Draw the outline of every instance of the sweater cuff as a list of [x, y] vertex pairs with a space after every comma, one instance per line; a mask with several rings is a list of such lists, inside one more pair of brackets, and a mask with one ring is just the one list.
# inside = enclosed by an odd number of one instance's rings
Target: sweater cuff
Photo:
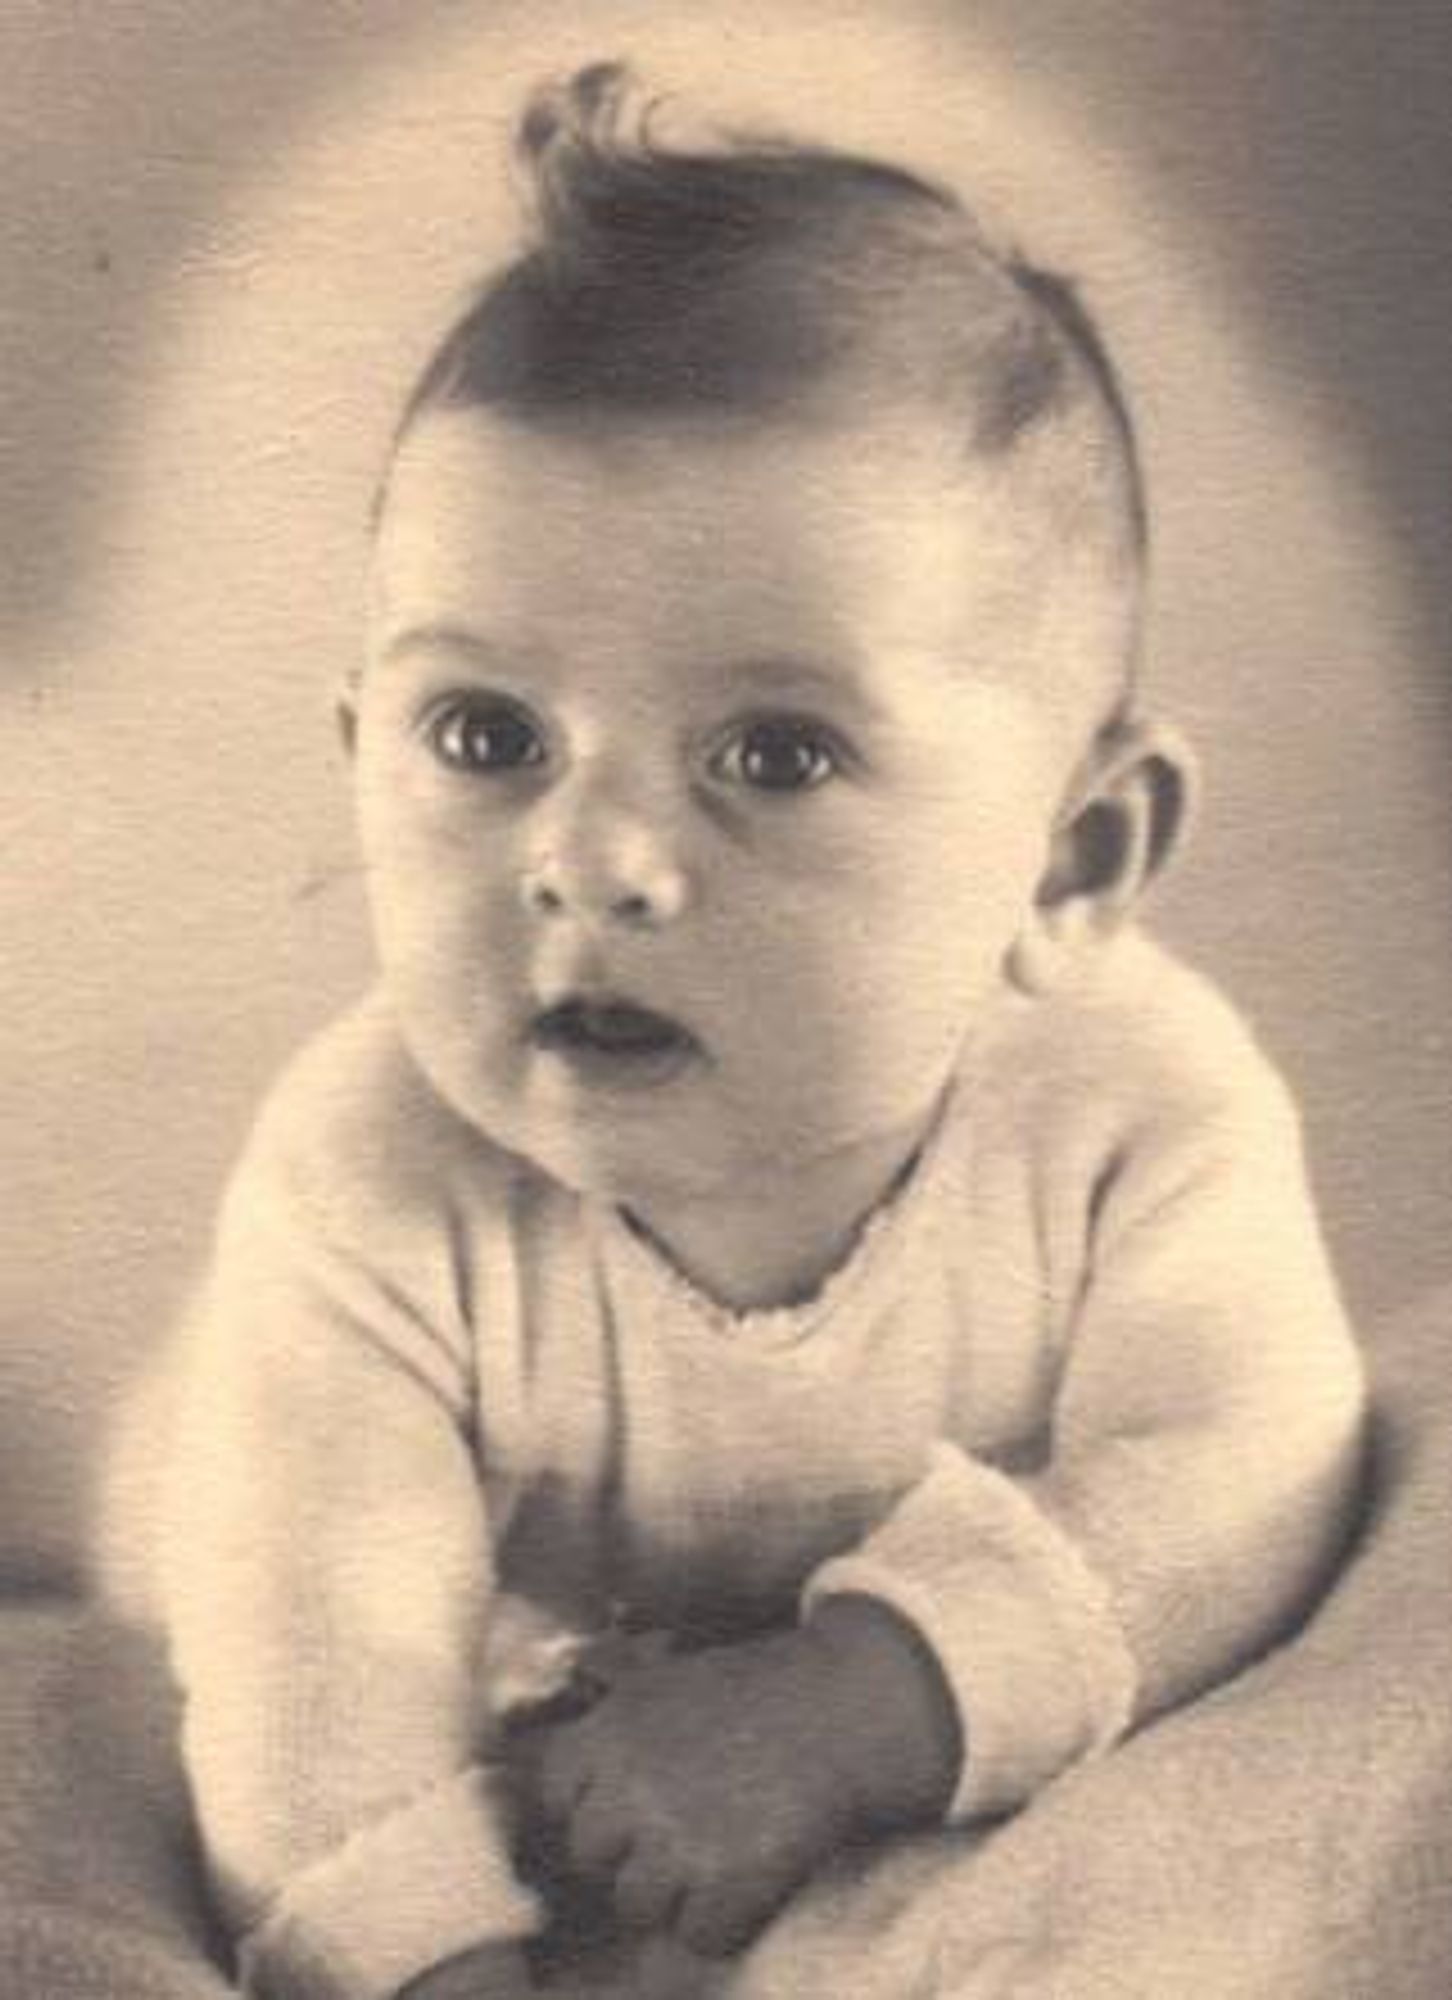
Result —
[[1069, 1539], [1012, 1480], [946, 1444], [935, 1448], [927, 1473], [857, 1550], [825, 1563], [807, 1583], [805, 1609], [829, 1595], [864, 1594], [885, 1604], [913, 1626], [935, 1657], [957, 1709], [966, 1756], [948, 1816], [957, 1821], [1013, 1809], [1076, 1760], [1103, 1752], [1125, 1731], [1133, 1711], [1138, 1673], [1104, 1586]]
[[484, 1944], [520, 1939], [540, 1927], [539, 1900], [515, 1878], [509, 1866], [506, 1809], [498, 1772], [478, 1765], [351, 1836], [344, 1844], [294, 1877], [241, 1946], [241, 1991], [262, 2000], [388, 2000], [427, 1969]]

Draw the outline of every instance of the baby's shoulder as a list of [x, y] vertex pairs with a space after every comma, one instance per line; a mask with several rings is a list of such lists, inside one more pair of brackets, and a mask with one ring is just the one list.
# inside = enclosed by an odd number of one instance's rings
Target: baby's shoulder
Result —
[[1159, 1128], [1209, 1121], [1227, 1129], [1231, 1123], [1296, 1120], [1291, 1092], [1244, 1015], [1210, 979], [1143, 932], [1131, 930], [1098, 952], [1083, 974], [1049, 995], [1026, 1002], [1012, 1010], [993, 1064], [996, 1077], [1016, 1100], [1017, 1113], [1049, 1129], [1089, 1122], [1102, 1131]]
[[428, 1219], [443, 1223], [457, 1211], [507, 1210], [513, 1181], [531, 1170], [454, 1112], [414, 1063], [395, 1025], [386, 997], [375, 990], [315, 1034], [286, 1064], [263, 1100], [238, 1172], [243, 1182], [270, 1185], [314, 1213], [324, 1212], [342, 1223], [392, 1230]]

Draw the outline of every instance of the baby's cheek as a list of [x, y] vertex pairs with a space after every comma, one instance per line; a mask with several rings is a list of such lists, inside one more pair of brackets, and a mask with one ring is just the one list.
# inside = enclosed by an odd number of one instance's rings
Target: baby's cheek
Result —
[[487, 956], [491, 927], [487, 905], [487, 877], [458, 835], [438, 836], [415, 826], [405, 834], [380, 845], [367, 859], [369, 897], [386, 967], [419, 982], [441, 985], [471, 977], [476, 956]]

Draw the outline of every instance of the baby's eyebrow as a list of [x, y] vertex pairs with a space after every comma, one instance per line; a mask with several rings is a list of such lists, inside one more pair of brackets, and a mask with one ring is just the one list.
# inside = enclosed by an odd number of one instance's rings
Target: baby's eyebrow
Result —
[[506, 635], [495, 635], [447, 616], [406, 625], [391, 635], [384, 635], [376, 658], [382, 669], [414, 659], [436, 673], [452, 671], [480, 676], [507, 686], [523, 681], [554, 686], [568, 671], [568, 662], [543, 634], [512, 630]]
[[466, 626], [445, 620], [407, 627], [389, 638], [382, 651], [382, 661], [386, 663], [415, 652], [446, 652], [463, 655], [481, 664], [498, 663], [504, 656], [504, 650], [484, 635]]
[[849, 660], [836, 665], [811, 657], [767, 656], [726, 661], [721, 678], [732, 693], [760, 700], [819, 702], [851, 706], [869, 718], [881, 714], [881, 705], [861, 675], [854, 670]]
[[[808, 655], [766, 653], [724, 658], [704, 664], [701, 686], [714, 688], [717, 698], [782, 705], [823, 705], [854, 711], [866, 724], [881, 719], [885, 711], [867, 681], [848, 659], [839, 662]], [[379, 655], [382, 665], [416, 654], [448, 655], [480, 668], [498, 672], [527, 663], [549, 667], [550, 653], [548, 647], [501, 643], [474, 628], [447, 618], [408, 626], [386, 640]]]

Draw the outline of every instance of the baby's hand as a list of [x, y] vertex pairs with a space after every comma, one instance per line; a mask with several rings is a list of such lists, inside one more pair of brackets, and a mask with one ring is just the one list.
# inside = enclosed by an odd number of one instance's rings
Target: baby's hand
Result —
[[826, 1857], [856, 1835], [933, 1816], [951, 1791], [957, 1760], [956, 1724], [935, 1668], [894, 1615], [862, 1599], [830, 1601], [809, 1625], [770, 1638], [652, 1661], [622, 1675], [586, 1717], [549, 1730], [540, 1748], [537, 1783], [542, 1812], [560, 1831], [569, 1860], [586, 1880], [610, 1881], [616, 1914], [631, 1926], [668, 1929], [705, 1956], [727, 1955], [745, 1945]]
[[507, 1943], [484, 1945], [437, 1966], [409, 1982], [397, 2000], [518, 2000], [531, 1990], [525, 1959], [517, 1946]]

